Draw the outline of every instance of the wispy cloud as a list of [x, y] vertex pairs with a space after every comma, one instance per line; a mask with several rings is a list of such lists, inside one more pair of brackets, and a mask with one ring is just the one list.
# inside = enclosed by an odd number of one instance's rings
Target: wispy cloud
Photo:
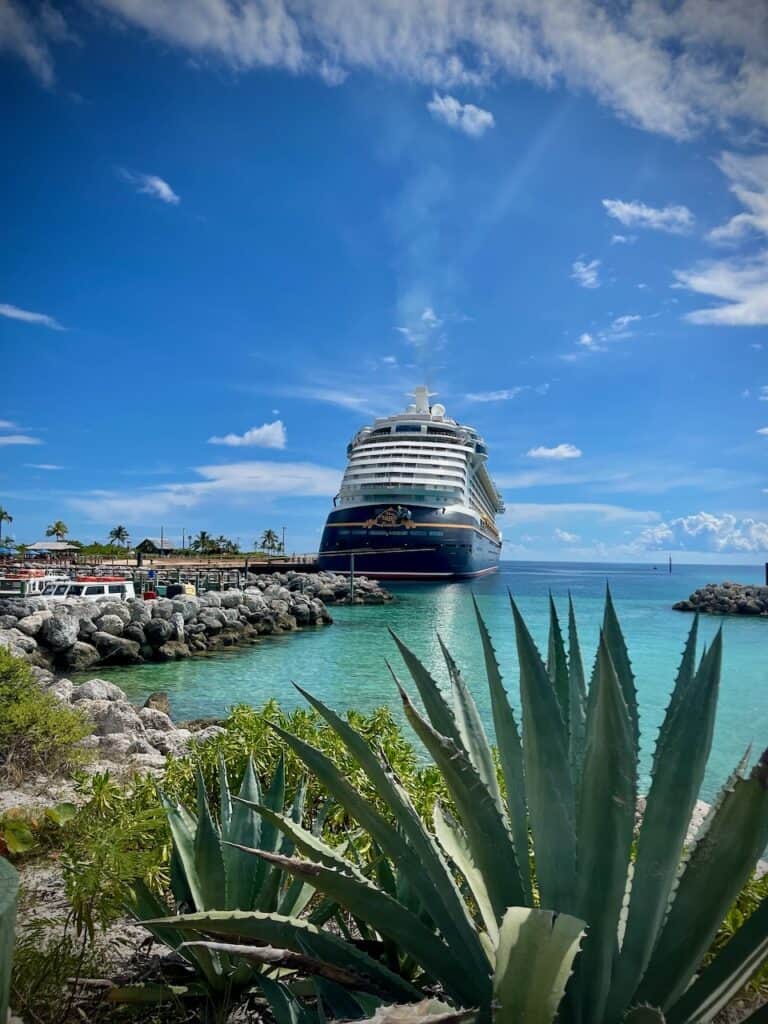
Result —
[[730, 182], [730, 190], [747, 210], [734, 216], [726, 223], [712, 230], [707, 237], [713, 242], [733, 242], [752, 232], [768, 235], [768, 155], [763, 154], [750, 156], [724, 151], [717, 162], [720, 168]]
[[166, 204], [176, 205], [180, 203], [181, 199], [175, 192], [168, 182], [158, 176], [129, 170], [124, 168], [118, 168], [118, 175], [125, 181], [133, 186], [138, 193], [147, 195], [157, 199]]
[[0, 429], [14, 429], [18, 426], [15, 422], [8, 420], [0, 420]]
[[625, 244], [632, 244], [637, 240], [637, 236], [633, 235], [613, 234], [610, 239], [610, 245]]
[[765, 436], [768, 436], [768, 426], [765, 427], [761, 428], [759, 428], [756, 432], [757, 434]]
[[574, 361], [590, 353], [606, 352], [610, 344], [633, 337], [636, 333], [632, 325], [642, 320], [640, 314], [624, 314], [613, 319], [608, 326], [597, 331], [591, 332], [582, 332], [576, 341], [577, 349], [560, 357], [566, 361]]
[[637, 200], [627, 201], [616, 199], [602, 199], [602, 205], [610, 216], [626, 226], [647, 228], [674, 234], [685, 234], [692, 230], [695, 218], [691, 211], [685, 205], [670, 205], [660, 208], [655, 208]]
[[171, 514], [176, 510], [193, 508], [207, 501], [238, 501], [257, 495], [269, 498], [331, 497], [337, 492], [341, 477], [339, 470], [310, 463], [296, 463], [265, 460], [197, 467], [198, 480], [180, 483], [170, 483], [134, 492], [95, 491], [69, 500], [69, 505], [93, 521], [110, 522], [118, 518], [130, 523], [156, 522], [159, 516]]
[[44, 471], [56, 471], [61, 470], [65, 467], [59, 465], [46, 463], [40, 464], [33, 464], [27, 463], [25, 466], [32, 469]]
[[601, 263], [600, 259], [594, 259], [588, 262], [580, 258], [572, 263], [570, 276], [574, 280], [582, 287], [590, 289], [594, 289], [600, 287], [599, 270]]
[[431, 306], [425, 306], [420, 312], [410, 317], [410, 322], [395, 328], [413, 346], [418, 349], [441, 347], [444, 343], [445, 339], [440, 329], [444, 322], [443, 318], [439, 317]]
[[555, 539], [563, 543], [572, 544], [579, 542], [581, 538], [578, 534], [566, 531], [559, 528], [555, 528], [553, 534]]
[[241, 435], [232, 433], [222, 436], [213, 436], [208, 439], [208, 444], [223, 445], [233, 447], [260, 447], [278, 449], [285, 449], [287, 438], [285, 427], [282, 421], [278, 419], [271, 423], [266, 423], [259, 427], [253, 427]]
[[559, 460], [567, 460], [580, 458], [583, 453], [579, 448], [569, 443], [562, 443], [553, 447], [539, 446], [530, 449], [526, 454], [529, 458]]
[[463, 104], [453, 96], [448, 94], [442, 95], [435, 91], [431, 100], [427, 104], [427, 108], [434, 118], [460, 131], [469, 136], [477, 138], [483, 135], [495, 123], [493, 114], [489, 111], [469, 103]]
[[10, 435], [0, 435], [0, 446], [31, 445], [40, 445], [43, 443], [39, 438], [25, 434], [14, 434]]
[[673, 272], [680, 286], [700, 295], [722, 300], [721, 305], [689, 311], [684, 318], [689, 322], [702, 325], [755, 326], [768, 324], [768, 249], [753, 258], [736, 258], [701, 262], [690, 268]]
[[655, 511], [634, 509], [612, 504], [583, 502], [541, 503], [513, 503], [506, 504], [506, 510], [501, 519], [509, 525], [546, 520], [556, 517], [578, 516], [593, 517], [606, 521], [644, 522], [649, 523], [656, 522], [660, 517]]
[[474, 403], [485, 403], [511, 400], [526, 392], [532, 392], [541, 395], [545, 395], [549, 390], [550, 385], [547, 382], [537, 386], [527, 385], [516, 386], [512, 388], [480, 392], [473, 392], [466, 394], [465, 400]]
[[54, 317], [49, 315], [30, 311], [23, 309], [11, 304], [0, 303], [0, 316], [30, 324], [42, 326], [59, 331], [66, 330]]

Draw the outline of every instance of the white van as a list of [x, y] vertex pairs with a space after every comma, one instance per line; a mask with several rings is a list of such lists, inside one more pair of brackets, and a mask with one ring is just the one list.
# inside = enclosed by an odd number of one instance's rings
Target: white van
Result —
[[132, 581], [119, 577], [92, 577], [78, 576], [73, 580], [61, 583], [50, 583], [43, 591], [42, 596], [54, 601], [76, 598], [91, 600], [108, 597], [114, 600], [124, 600], [135, 597], [135, 589]]

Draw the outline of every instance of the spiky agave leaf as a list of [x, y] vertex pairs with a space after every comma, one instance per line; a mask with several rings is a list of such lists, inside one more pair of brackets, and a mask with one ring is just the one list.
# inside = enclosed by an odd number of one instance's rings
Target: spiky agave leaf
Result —
[[433, 813], [433, 823], [436, 835], [446, 853], [461, 872], [477, 906], [487, 933], [494, 944], [498, 941], [498, 924], [488, 892], [483, 874], [475, 862], [465, 833], [459, 824], [443, 809], [438, 801], [435, 805]]
[[584, 932], [585, 923], [580, 919], [546, 910], [512, 907], [506, 913], [501, 923], [494, 980], [495, 1024], [552, 1024], [558, 1011]]
[[390, 629], [391, 634], [418, 690], [428, 717], [434, 729], [442, 735], [452, 738], [457, 745], [461, 746], [462, 742], [458, 726], [452, 710], [446, 701], [438, 685], [418, 658], [397, 635], [394, 631]]
[[474, 608], [480, 633], [489, 688], [496, 741], [506, 789], [508, 814], [523, 890], [525, 905], [532, 905], [532, 890], [528, 849], [529, 844], [528, 817], [525, 788], [522, 745], [515, 716], [504, 687], [495, 652], [487, 627], [480, 613], [477, 601], [473, 594]]
[[[222, 847], [222, 856], [224, 865], [226, 893], [226, 906], [218, 909], [233, 909], [248, 910], [253, 908], [256, 896], [260, 890], [266, 873], [266, 867], [263, 863], [244, 856], [234, 845], [259, 846], [261, 842], [261, 818], [248, 807], [248, 802], [260, 802], [261, 790], [252, 757], [248, 756], [239, 792], [240, 800], [229, 798], [229, 813], [222, 816], [221, 831], [222, 839], [227, 845]], [[228, 780], [224, 769], [224, 778], [229, 792]]]
[[740, 778], [725, 795], [707, 829], [692, 852], [680, 881], [671, 909], [638, 992], [638, 996], [664, 1008], [672, 1006], [687, 988], [712, 941], [728, 909], [749, 877], [768, 840], [768, 749], [747, 778]]
[[[721, 667], [722, 638], [719, 634], [693, 677], [686, 668], [679, 675], [667, 716], [672, 718], [660, 731], [656, 761], [639, 836], [626, 929], [612, 987], [610, 1005], [616, 1013], [630, 1000], [644, 973], [663, 922], [693, 808], [702, 783], [712, 741]], [[684, 666], [691, 660], [684, 656]], [[695, 626], [692, 635], [695, 644]]]
[[768, 896], [747, 919], [710, 964], [703, 969], [696, 980], [668, 1012], [669, 1024], [685, 1024], [689, 1021], [706, 1021], [714, 1019], [742, 989], [768, 959]]
[[549, 629], [548, 640], [547, 671], [551, 681], [557, 697], [566, 731], [570, 733], [570, 701], [568, 667], [565, 647], [554, 600], [550, 590], [549, 597]]
[[569, 709], [569, 758], [574, 786], [578, 792], [580, 782], [586, 739], [586, 695], [585, 678], [573, 603], [569, 592], [568, 599], [568, 674]]
[[297, 685], [298, 690], [328, 723], [363, 769], [377, 793], [390, 810], [397, 824], [395, 829], [348, 782], [323, 753], [279, 729], [276, 730], [315, 774], [351, 817], [366, 829], [419, 898], [440, 931], [459, 959], [473, 966], [480, 974], [487, 969], [487, 960], [467, 910], [450, 871], [407, 794], [387, 765], [375, 755], [364, 738], [347, 722], [321, 701]]
[[417, 1003], [383, 1006], [376, 1010], [373, 1016], [367, 1019], [363, 1024], [466, 1024], [477, 1016], [477, 1011], [473, 1009], [455, 1009], [448, 1004], [436, 999], [428, 999]]
[[601, 634], [595, 678], [594, 716], [585, 753], [577, 821], [579, 875], [578, 879], [577, 912], [587, 922], [588, 928], [573, 989], [573, 997], [580, 1005], [585, 1019], [603, 1020], [617, 945], [617, 926], [624, 893], [633, 834], [636, 799], [636, 770], [632, 724], [605, 638]]
[[214, 909], [221, 901], [225, 891], [225, 876], [220, 844], [220, 834], [213, 820], [208, 801], [201, 769], [197, 768], [197, 825], [193, 841], [193, 856], [198, 885], [203, 902], [198, 909]]
[[632, 1008], [623, 1018], [624, 1024], [665, 1024], [666, 1018], [660, 1009], [647, 1004], [642, 1004]]
[[635, 682], [625, 640], [618, 620], [609, 586], [606, 586], [606, 597], [603, 623], [602, 627], [608, 649], [610, 653], [623, 693], [633, 726], [636, 757], [639, 749], [639, 715]]
[[542, 905], [569, 911], [574, 907], [576, 871], [575, 798], [569, 763], [567, 736], [558, 701], [543, 662], [516, 604], [511, 600], [517, 643], [523, 713], [523, 747], [526, 793], [533, 836], [536, 870]]

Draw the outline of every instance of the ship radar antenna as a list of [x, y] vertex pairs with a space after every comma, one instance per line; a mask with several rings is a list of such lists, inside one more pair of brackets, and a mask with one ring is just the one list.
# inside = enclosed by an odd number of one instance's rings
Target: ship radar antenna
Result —
[[423, 386], [414, 387], [414, 391], [408, 395], [414, 398], [416, 407], [415, 411], [418, 413], [429, 413], [429, 398], [435, 395], [437, 392], [430, 392], [427, 387]]

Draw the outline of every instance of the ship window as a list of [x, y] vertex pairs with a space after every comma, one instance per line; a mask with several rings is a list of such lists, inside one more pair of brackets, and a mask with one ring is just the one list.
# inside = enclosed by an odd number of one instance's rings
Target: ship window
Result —
[[81, 595], [83, 591], [83, 587], [76, 585], [71, 585], [68, 590], [67, 596], [77, 596]]
[[420, 425], [403, 424], [399, 424], [395, 426], [395, 433], [411, 433], [420, 431]]

